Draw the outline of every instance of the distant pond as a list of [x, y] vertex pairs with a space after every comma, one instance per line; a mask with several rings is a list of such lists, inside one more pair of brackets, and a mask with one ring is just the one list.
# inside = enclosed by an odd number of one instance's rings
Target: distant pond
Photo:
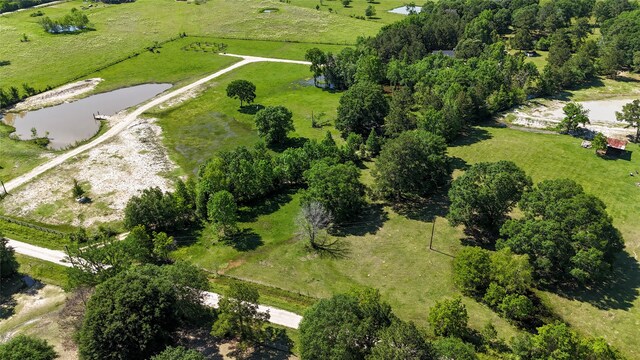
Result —
[[388, 11], [388, 12], [397, 14], [408, 15], [412, 13], [417, 13], [421, 12], [422, 8], [421, 6], [401, 6]]
[[18, 113], [8, 113], [1, 119], [5, 124], [15, 127], [16, 131], [12, 135], [24, 140], [32, 139], [32, 129], [35, 128], [39, 137], [44, 136], [48, 133], [50, 140], [50, 149], [61, 149], [75, 144], [80, 141], [85, 140], [95, 135], [100, 127], [99, 120], [94, 120], [94, 115], [114, 115], [120, 111], [141, 103], [152, 98], [170, 88], [173, 84], [146, 84], [119, 89], [109, 92], [94, 95], [75, 101], [37, 110]]

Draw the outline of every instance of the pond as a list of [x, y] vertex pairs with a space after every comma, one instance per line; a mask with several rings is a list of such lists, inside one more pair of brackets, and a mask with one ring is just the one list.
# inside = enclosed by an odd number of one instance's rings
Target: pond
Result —
[[94, 120], [94, 114], [105, 115], [109, 116], [150, 99], [170, 88], [172, 84], [145, 84], [120, 89], [113, 91], [94, 95], [72, 102], [37, 110], [18, 113], [8, 113], [1, 119], [5, 124], [15, 127], [16, 131], [11, 135], [23, 140], [32, 139], [34, 127], [39, 138], [46, 135], [50, 138], [50, 149], [61, 149], [75, 144], [80, 141], [85, 140], [95, 135], [100, 127], [99, 120]]
[[417, 13], [421, 12], [422, 8], [421, 6], [402, 6], [388, 11], [388, 12], [397, 14], [408, 15], [413, 13]]

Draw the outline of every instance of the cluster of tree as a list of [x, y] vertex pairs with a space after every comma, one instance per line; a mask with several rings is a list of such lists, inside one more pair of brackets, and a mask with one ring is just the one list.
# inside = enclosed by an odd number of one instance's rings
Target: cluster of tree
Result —
[[195, 208], [194, 204], [195, 200], [194, 189], [195, 185], [192, 181], [184, 182], [179, 179], [176, 183], [176, 189], [173, 193], [169, 192], [162, 192], [162, 190], [156, 187], [143, 190], [141, 195], [131, 197], [125, 208], [124, 226], [128, 229], [132, 229], [137, 226], [141, 225], [150, 230], [170, 232], [181, 229], [190, 224], [195, 220]]
[[584, 193], [583, 188], [570, 179], [544, 180], [533, 189], [524, 193], [518, 205], [524, 215], [522, 219], [506, 221], [501, 230], [502, 239], [495, 244], [498, 249], [508, 247], [515, 253], [528, 255], [538, 282], [543, 284], [592, 283], [607, 276], [611, 270], [616, 254], [623, 250], [624, 243], [620, 233], [612, 224], [612, 218], [607, 214], [605, 204], [595, 196]]
[[590, 123], [589, 117], [588, 116], [589, 110], [585, 109], [580, 103], [571, 102], [563, 107], [563, 111], [565, 116], [558, 126], [559, 130], [564, 133], [574, 133], [578, 130], [580, 125], [584, 126]]
[[471, 296], [498, 311], [501, 315], [522, 325], [527, 325], [534, 320], [537, 311], [532, 300], [532, 294], [530, 290], [533, 283], [533, 271], [527, 255], [515, 255], [507, 248], [494, 253], [477, 247], [464, 247], [456, 256], [454, 263], [454, 281], [465, 295]]
[[[600, 60], [600, 65], [607, 74], [615, 76], [619, 70], [629, 70], [640, 71], [640, 10], [628, 11], [631, 7], [638, 8], [637, 2], [617, 1], [619, 7], [615, 10], [616, 4], [610, 4], [613, 9], [611, 13], [612, 17], [604, 21], [601, 28], [602, 36], [602, 52]], [[604, 3], [614, 3], [610, 0]], [[626, 12], [620, 12], [623, 8]]]
[[39, 5], [54, 1], [56, 0], [0, 0], [0, 13], [10, 12], [18, 10], [28, 8]]
[[39, 91], [32, 87], [27, 84], [23, 84], [23, 90], [22, 94], [16, 86], [12, 86], [7, 90], [0, 88], [0, 109], [5, 108], [18, 103], [27, 97], [37, 94]]
[[70, 33], [82, 31], [86, 29], [90, 26], [89, 20], [86, 14], [76, 8], [72, 8], [70, 13], [59, 19], [54, 20], [49, 17], [45, 17], [39, 20], [39, 23], [46, 32], [54, 34], [65, 33]]
[[412, 323], [400, 320], [386, 302], [382, 301], [376, 289], [358, 289], [346, 294], [338, 294], [328, 299], [322, 299], [306, 310], [299, 328], [300, 334], [300, 359], [364, 359], [368, 360], [409, 359], [423, 360], [440, 359], [478, 360], [477, 352], [483, 352], [496, 358], [510, 358], [515, 355], [519, 359], [537, 360], [562, 358], [618, 360], [623, 358], [601, 338], [594, 339], [581, 337], [561, 322], [539, 327], [536, 335], [523, 334], [513, 339], [510, 347], [503, 340], [498, 338], [495, 328], [490, 324], [481, 332], [468, 328], [469, 313], [460, 298], [439, 301], [429, 311], [428, 322], [435, 338]]

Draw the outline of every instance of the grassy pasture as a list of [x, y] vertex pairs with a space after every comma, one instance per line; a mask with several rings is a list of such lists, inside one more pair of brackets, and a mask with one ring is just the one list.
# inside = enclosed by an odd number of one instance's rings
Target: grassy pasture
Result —
[[[155, 42], [168, 40], [182, 34], [243, 39], [272, 40], [315, 43], [352, 44], [359, 35], [374, 35], [383, 24], [365, 21], [270, 0], [241, 0], [235, 1], [211, 0], [201, 6], [172, 0], [139, 0], [131, 4], [110, 5], [100, 4], [84, 10], [96, 30], [72, 35], [53, 35], [45, 33], [37, 22], [39, 17], [30, 17], [31, 10], [0, 17], [0, 59], [11, 61], [11, 65], [0, 67], [0, 87], [17, 86], [27, 83], [36, 88], [61, 85], [73, 79], [86, 76], [98, 69], [141, 51]], [[86, 4], [79, 0], [75, 0], [44, 8], [45, 15], [54, 18], [62, 17], [73, 7], [80, 8]], [[264, 7], [278, 7], [280, 11], [268, 14], [260, 13]], [[20, 42], [23, 34], [27, 35], [29, 42]]]
[[[211, 87], [196, 98], [165, 110], [153, 110], [146, 115], [159, 118], [158, 124], [163, 128], [164, 141], [172, 157], [186, 173], [192, 173], [196, 171], [199, 164], [210, 158], [215, 151], [232, 149], [241, 145], [250, 146], [259, 140], [254, 127], [253, 113], [239, 109], [239, 101], [226, 97], [226, 85], [231, 81], [238, 79], [246, 79], [255, 83], [257, 96], [255, 104], [263, 106], [284, 105], [293, 111], [295, 131], [290, 137], [322, 138], [329, 127], [321, 129], [311, 127], [311, 115], [326, 114], [324, 119], [333, 123], [340, 94], [322, 90], [309, 83], [311, 75], [307, 66], [294, 64], [268, 63], [257, 63], [244, 66], [215, 80]], [[331, 131], [337, 136], [337, 132], [330, 126]]]

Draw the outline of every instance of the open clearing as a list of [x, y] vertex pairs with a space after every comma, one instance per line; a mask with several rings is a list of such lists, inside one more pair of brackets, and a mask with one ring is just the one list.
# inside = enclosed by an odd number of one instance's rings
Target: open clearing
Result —
[[[513, 110], [502, 116], [502, 120], [511, 124], [542, 129], [550, 129], [554, 128], [561, 122], [564, 117], [563, 107], [568, 103], [567, 101], [542, 99], [531, 101], [525, 106]], [[626, 127], [627, 123], [617, 121], [615, 113], [621, 111], [625, 104], [632, 102], [634, 98], [628, 99], [616, 99], [604, 100], [582, 101], [577, 102], [589, 111], [590, 124], [584, 126], [588, 129], [597, 132], [601, 132], [608, 136], [619, 138], [625, 138], [629, 135], [635, 135], [635, 129]], [[640, 98], [640, 86], [637, 91]]]

